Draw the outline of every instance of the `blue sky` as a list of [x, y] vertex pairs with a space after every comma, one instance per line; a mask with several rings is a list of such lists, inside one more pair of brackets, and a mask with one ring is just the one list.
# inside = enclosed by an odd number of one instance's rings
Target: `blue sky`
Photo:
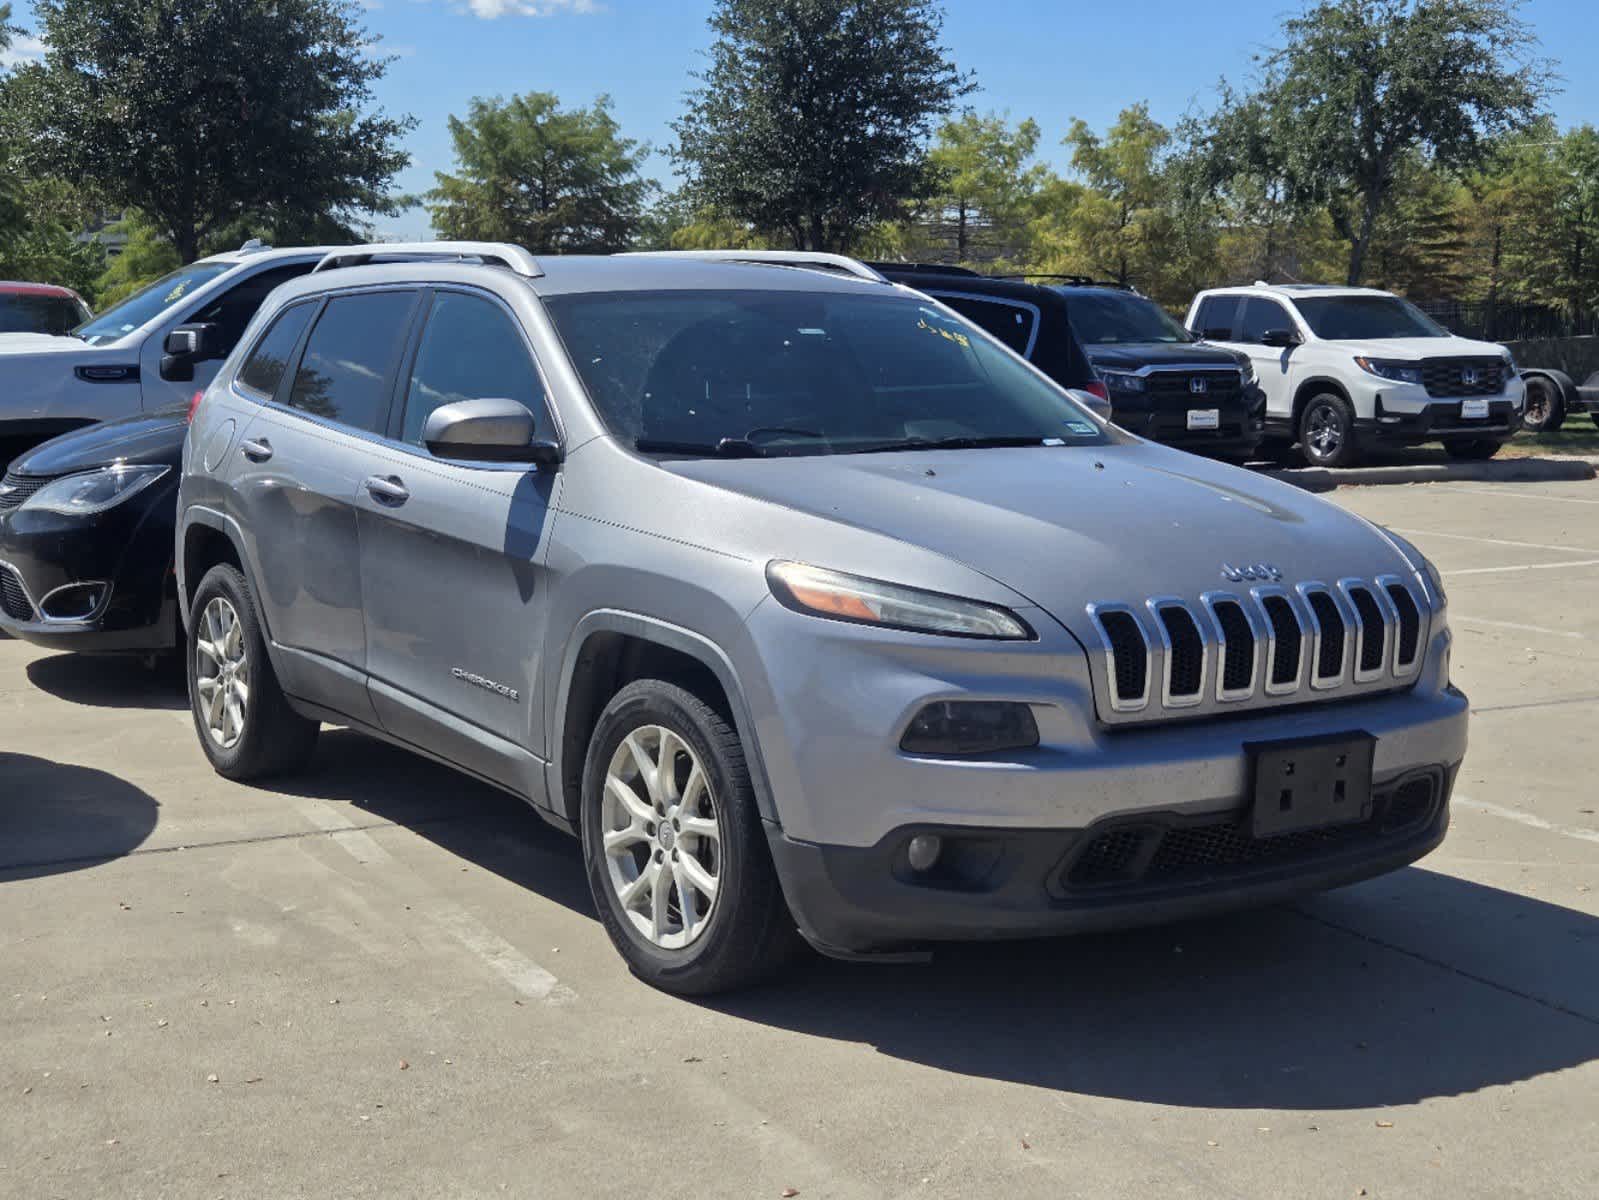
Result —
[[[711, 0], [365, 0], [366, 24], [387, 52], [398, 56], [377, 97], [389, 111], [413, 113], [421, 122], [409, 142], [414, 164], [398, 181], [405, 191], [424, 191], [452, 161], [446, 117], [464, 111], [471, 97], [552, 90], [566, 103], [588, 103], [600, 92], [611, 95], [622, 130], [663, 150], [671, 141], [670, 123], [711, 38], [705, 24]], [[1042, 155], [1064, 168], [1060, 139], [1075, 115], [1102, 129], [1128, 104], [1147, 99], [1156, 119], [1171, 122], [1190, 109], [1210, 106], [1218, 78], [1248, 79], [1252, 55], [1272, 44], [1282, 16], [1298, 7], [1283, 0], [1232, 0], [1222, 5], [1187, 0], [1137, 0], [1123, 4], [1056, 0], [947, 0], [945, 40], [961, 68], [974, 71], [982, 90], [969, 101], [976, 107], [1032, 117], [1043, 127]], [[1595, 0], [1530, 0], [1521, 12], [1565, 78], [1551, 106], [1562, 126], [1599, 121], [1599, 74], [1593, 70]], [[430, 237], [425, 212], [378, 221], [384, 233]], [[670, 184], [670, 162], [659, 152], [649, 164], [655, 176]], [[32, 24], [26, 2], [16, 4], [19, 24]]]

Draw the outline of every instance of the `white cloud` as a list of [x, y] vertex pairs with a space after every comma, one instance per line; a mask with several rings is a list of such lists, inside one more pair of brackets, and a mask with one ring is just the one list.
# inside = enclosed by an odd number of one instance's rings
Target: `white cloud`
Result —
[[46, 47], [43, 41], [30, 35], [23, 34], [15, 38], [10, 47], [0, 52], [0, 68], [10, 68], [28, 62], [38, 61], [44, 55]]
[[600, 5], [594, 0], [468, 0], [468, 5], [472, 13], [484, 19], [493, 19], [507, 15], [538, 17], [553, 16], [568, 13], [585, 14], [599, 11]]

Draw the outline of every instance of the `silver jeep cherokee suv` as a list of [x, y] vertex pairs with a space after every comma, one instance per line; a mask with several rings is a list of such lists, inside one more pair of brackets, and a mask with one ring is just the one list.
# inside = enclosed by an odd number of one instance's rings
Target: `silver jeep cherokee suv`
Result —
[[322, 721], [349, 726], [414, 749], [523, 797], [551, 822], [579, 834], [600, 920], [634, 972], [662, 988], [700, 994], [747, 982], [775, 965], [800, 934], [829, 954], [907, 953], [937, 941], [1104, 929], [1277, 900], [1387, 872], [1422, 856], [1444, 837], [1449, 789], [1466, 747], [1467, 701], [1449, 682], [1450, 637], [1437, 572], [1405, 541], [1294, 488], [1137, 439], [1103, 423], [1022, 359], [939, 304], [847, 260], [809, 264], [636, 257], [534, 259], [516, 246], [437, 243], [342, 250], [270, 297], [198, 406], [186, 444], [177, 538], [195, 727], [217, 771], [239, 779], [305, 766]]

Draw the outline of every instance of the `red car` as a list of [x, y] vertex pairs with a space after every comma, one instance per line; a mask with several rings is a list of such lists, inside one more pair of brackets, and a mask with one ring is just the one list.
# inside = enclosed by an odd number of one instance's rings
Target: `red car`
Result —
[[35, 333], [62, 336], [91, 318], [92, 312], [78, 294], [68, 288], [46, 284], [0, 281], [0, 333]]

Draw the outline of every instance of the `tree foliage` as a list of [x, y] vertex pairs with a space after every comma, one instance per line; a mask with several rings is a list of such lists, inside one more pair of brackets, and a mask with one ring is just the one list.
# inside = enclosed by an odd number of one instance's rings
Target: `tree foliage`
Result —
[[1231, 162], [1244, 166], [1246, 176], [1267, 181], [1297, 211], [1322, 208], [1348, 247], [1346, 281], [1361, 283], [1381, 217], [1390, 211], [1401, 174], [1417, 155], [1443, 169], [1464, 169], [1480, 161], [1492, 138], [1525, 125], [1537, 115], [1547, 88], [1549, 68], [1531, 56], [1532, 35], [1517, 16], [1515, 0], [1326, 0], [1285, 21], [1283, 45], [1265, 59], [1258, 90], [1225, 106], [1216, 125], [1216, 149], [1225, 174]]
[[674, 153], [696, 203], [799, 248], [842, 251], [852, 248], [872, 226], [904, 218], [909, 204], [929, 192], [928, 143], [935, 122], [976, 86], [958, 71], [939, 42], [943, 19], [933, 0], [719, 0], [708, 22], [716, 37], [699, 87], [688, 94], [686, 111], [673, 127], [679, 140]]
[[91, 185], [113, 209], [137, 208], [161, 230], [184, 260], [194, 258], [212, 233], [246, 220], [281, 227], [391, 208], [389, 183], [409, 159], [397, 143], [415, 122], [363, 110], [388, 61], [370, 54], [371, 39], [349, 0], [150, 0], [131, 7], [120, 0], [38, 0], [35, 6], [46, 45], [44, 62], [20, 68], [8, 85], [10, 103], [27, 135], [20, 159], [34, 177], [54, 175]]
[[1041, 136], [1039, 125], [1029, 117], [1013, 127], [1004, 115], [967, 112], [942, 124], [929, 156], [935, 189], [916, 224], [925, 241], [948, 250], [959, 262], [1002, 260], [1014, 254], [1030, 213], [1030, 200], [1051, 176], [1046, 166], [1032, 161]]
[[646, 201], [656, 186], [639, 174], [649, 147], [621, 136], [606, 97], [600, 96], [592, 107], [563, 109], [554, 94], [535, 92], [509, 99], [473, 99], [467, 118], [449, 120], [458, 168], [454, 174], [439, 173], [428, 206], [435, 229], [444, 237], [512, 241], [540, 253], [607, 252], [630, 247], [644, 230]]

